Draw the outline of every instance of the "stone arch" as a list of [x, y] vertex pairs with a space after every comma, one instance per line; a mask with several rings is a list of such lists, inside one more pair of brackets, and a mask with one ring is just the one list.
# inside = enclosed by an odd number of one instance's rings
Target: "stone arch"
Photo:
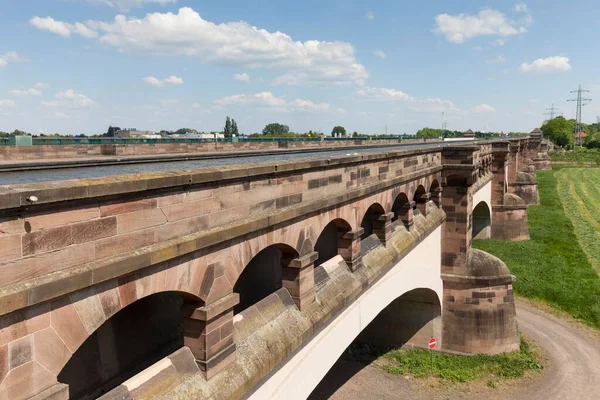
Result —
[[344, 219], [340, 218], [336, 218], [327, 224], [322, 230], [316, 241], [314, 250], [318, 253], [318, 258], [315, 264], [317, 266], [337, 255], [342, 253], [345, 247], [343, 241], [344, 236], [352, 231], [351, 225]]
[[240, 297], [240, 301], [238, 305], [234, 307], [234, 313], [239, 313], [280, 289], [283, 287], [283, 272], [291, 260], [298, 258], [299, 254], [294, 248], [286, 244], [278, 244], [266, 246], [252, 258], [239, 276], [233, 287], [233, 292], [238, 293]]
[[378, 313], [376, 317], [366, 326], [354, 342], [366, 343], [383, 348], [398, 347], [409, 345], [416, 347], [426, 347], [428, 340], [434, 336], [441, 340], [441, 304], [437, 293], [430, 288], [415, 288], [403, 294], [392, 301]]
[[414, 202], [418, 203], [422, 201], [421, 196], [427, 193], [423, 185], [421, 184], [420, 183], [414, 192], [413, 199]]
[[409, 206], [407, 206], [410, 202], [406, 193], [402, 192], [396, 196], [396, 197], [392, 206], [392, 211], [394, 214], [392, 221], [395, 221], [401, 218], [404, 212], [403, 210], [408, 207]]
[[379, 218], [385, 214], [385, 211], [382, 205], [378, 203], [373, 203], [365, 212], [361, 222], [361, 226], [364, 230], [362, 237], [363, 239], [375, 233], [375, 227]]
[[[199, 299], [187, 293], [174, 291], [161, 291], [143, 297], [121, 308], [103, 322], [99, 327], [89, 334], [68, 359], [63, 357], [64, 365], [57, 374], [58, 382], [69, 384], [69, 398], [96, 398], [118, 386], [123, 382], [184, 346], [183, 317], [180, 310], [185, 303], [202, 304]], [[74, 320], [72, 324], [68, 340], [81, 333]], [[90, 310], [77, 309], [79, 316], [84, 320], [91, 318]], [[60, 346], [57, 342], [46, 341], [45, 345]], [[55, 353], [61, 354], [60, 348], [54, 348]], [[94, 301], [87, 298], [87, 302]]]
[[474, 208], [472, 214], [472, 239], [489, 239], [491, 236], [491, 213], [490, 209], [488, 205], [485, 201], [480, 201]]

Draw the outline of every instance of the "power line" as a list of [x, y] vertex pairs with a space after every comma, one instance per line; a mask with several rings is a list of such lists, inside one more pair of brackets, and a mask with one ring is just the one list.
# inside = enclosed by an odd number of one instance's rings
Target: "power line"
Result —
[[575, 136], [577, 145], [581, 145], [581, 141], [582, 123], [581, 121], [582, 107], [590, 103], [593, 100], [589, 98], [583, 98], [581, 93], [589, 92], [589, 90], [585, 90], [581, 89], [581, 85], [579, 85], [578, 89], [570, 92], [571, 93], [577, 93], [577, 98], [573, 99], [569, 99], [568, 101], [573, 101], [577, 102], [576, 115]]
[[549, 115], [550, 117], [549, 119], [551, 120], [555, 118], [555, 116], [559, 115], [561, 114], [556, 111], [559, 111], [559, 108], [555, 107], [554, 106], [554, 102], [551, 107], [546, 109], [547, 112], [544, 113], [544, 115]]

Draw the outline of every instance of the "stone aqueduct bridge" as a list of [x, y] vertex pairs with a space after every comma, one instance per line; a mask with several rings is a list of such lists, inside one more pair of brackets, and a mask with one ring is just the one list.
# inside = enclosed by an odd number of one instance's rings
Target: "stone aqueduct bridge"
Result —
[[538, 202], [534, 165], [548, 167], [537, 136], [515, 140], [290, 162], [250, 164], [189, 171], [0, 187], [0, 399], [55, 399], [78, 398], [135, 399], [164, 396], [170, 398], [305, 398], [353, 340], [389, 345], [421, 345], [435, 335], [444, 349], [468, 353], [509, 351], [519, 347], [511, 282], [513, 278], [501, 260], [471, 248], [472, 238], [528, 239], [526, 206]]

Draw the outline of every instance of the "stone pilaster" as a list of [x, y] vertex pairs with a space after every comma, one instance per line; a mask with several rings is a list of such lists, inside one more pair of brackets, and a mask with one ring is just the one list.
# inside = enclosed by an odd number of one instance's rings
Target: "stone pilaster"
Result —
[[420, 196], [420, 197], [416, 203], [416, 207], [423, 216], [427, 216], [429, 212], [431, 205], [432, 205], [431, 200], [431, 193], [427, 192]]
[[287, 289], [298, 308], [302, 310], [308, 305], [315, 301], [315, 289], [314, 264], [318, 257], [318, 253], [313, 251], [301, 257], [290, 260], [282, 259], [283, 275], [283, 287]]
[[360, 241], [364, 231], [363, 227], [353, 231], [338, 231], [338, 253], [346, 262], [352, 272], [358, 270], [362, 265], [362, 258]]
[[442, 206], [442, 198], [443, 188], [441, 187], [437, 187], [432, 194], [432, 200], [435, 205], [439, 208], [443, 207]]
[[225, 367], [236, 359], [236, 346], [233, 339], [233, 307], [239, 303], [239, 297], [238, 293], [232, 293], [206, 306], [198, 307], [192, 304], [185, 304], [182, 309], [184, 320], [184, 343], [192, 352], [200, 369], [206, 378], [210, 379]]
[[398, 210], [398, 219], [403, 223], [407, 230], [409, 230], [413, 227], [414, 223], [413, 216], [414, 218], [414, 210], [416, 203], [413, 201], [409, 201], [401, 206]]
[[392, 219], [395, 213], [391, 212], [389, 213], [383, 214], [377, 217], [373, 222], [373, 230], [383, 245], [385, 246], [389, 240], [391, 236], [392, 232]]

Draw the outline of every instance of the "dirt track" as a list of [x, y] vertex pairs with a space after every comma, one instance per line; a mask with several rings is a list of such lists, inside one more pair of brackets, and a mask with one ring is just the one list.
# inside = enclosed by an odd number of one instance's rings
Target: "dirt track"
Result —
[[472, 387], [465, 393], [460, 386], [444, 387], [430, 385], [426, 382], [412, 381], [400, 376], [390, 375], [380, 368], [371, 365], [366, 366], [357, 362], [341, 359], [312, 394], [310, 400], [328, 399], [340, 400], [353, 399], [380, 399], [385, 400], [409, 398], [414, 399], [506, 399], [575, 400], [600, 399], [600, 340], [585, 330], [525, 304], [519, 304], [517, 312], [520, 329], [547, 352], [550, 364], [545, 370], [543, 380], [538, 382], [526, 380], [492, 390], [485, 387]]

